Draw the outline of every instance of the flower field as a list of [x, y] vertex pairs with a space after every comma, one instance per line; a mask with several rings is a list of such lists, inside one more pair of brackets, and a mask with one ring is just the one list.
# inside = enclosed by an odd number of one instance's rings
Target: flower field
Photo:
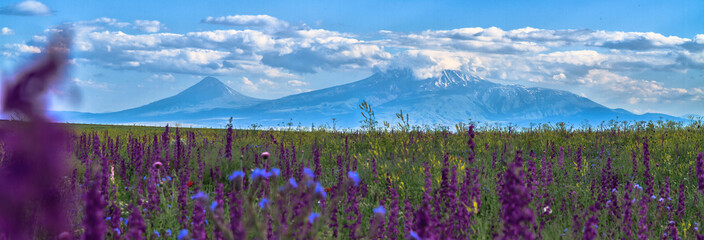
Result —
[[568, 130], [550, 125], [518, 131], [510, 128], [472, 127], [458, 131], [386, 131], [364, 132], [297, 131], [161, 128], [116, 126], [3, 123], [2, 137], [0, 231], [8, 239], [432, 239], [702, 239], [701, 221], [704, 208], [704, 164], [702, 159], [704, 130], [695, 122], [685, 126], [672, 123], [648, 123], [616, 124], [598, 129]]

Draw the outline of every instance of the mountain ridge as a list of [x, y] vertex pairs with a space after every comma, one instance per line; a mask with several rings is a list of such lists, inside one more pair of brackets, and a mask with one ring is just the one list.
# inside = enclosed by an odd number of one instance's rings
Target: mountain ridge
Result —
[[624, 120], [653, 120], [660, 118], [679, 120], [683, 119], [662, 114], [651, 114], [637, 115], [622, 109], [610, 109], [589, 99], [567, 91], [517, 85], [503, 85], [469, 75], [459, 71], [445, 70], [437, 77], [422, 79], [415, 77], [410, 70], [400, 69], [376, 73], [362, 80], [331, 87], [270, 100], [257, 99], [245, 96], [228, 87], [216, 78], [208, 77], [176, 95], [140, 107], [111, 113], [91, 114], [72, 113], [68, 120], [108, 123], [177, 121], [196, 123], [205, 126], [220, 126], [231, 116], [248, 126], [257, 123], [267, 126], [280, 125], [284, 122], [291, 121], [319, 124], [329, 123], [333, 117], [341, 127], [358, 127], [360, 118], [358, 104], [366, 100], [375, 110], [378, 121], [396, 122], [395, 114], [402, 110], [410, 115], [412, 124], [438, 124], [452, 126], [458, 122], [473, 121], [525, 124], [563, 121], [577, 123], [585, 119], [595, 122], [618, 118]]

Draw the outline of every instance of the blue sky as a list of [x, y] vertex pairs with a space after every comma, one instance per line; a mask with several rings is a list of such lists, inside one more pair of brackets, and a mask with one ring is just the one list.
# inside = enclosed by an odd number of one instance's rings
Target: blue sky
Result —
[[[418, 77], [431, 77], [442, 69], [455, 69], [501, 83], [564, 89], [585, 96], [609, 107], [626, 109], [637, 113], [658, 112], [679, 116], [687, 113], [704, 114], [704, 2], [700, 1], [430, 1], [194, 1], [28, 1], [0, 0], [0, 75], [7, 76], [41, 50], [52, 29], [61, 24], [73, 26], [76, 36], [69, 84], [53, 91], [52, 109], [97, 112], [114, 111], [141, 105], [175, 94], [207, 76], [214, 76], [246, 95], [269, 99], [359, 80], [377, 71], [400, 67], [411, 68]], [[65, 96], [80, 93], [81, 101], [68, 100]]]

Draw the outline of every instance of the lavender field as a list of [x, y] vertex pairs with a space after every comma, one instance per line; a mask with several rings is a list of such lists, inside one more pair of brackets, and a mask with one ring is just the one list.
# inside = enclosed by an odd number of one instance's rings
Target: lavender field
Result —
[[602, 129], [567, 130], [547, 125], [534, 129], [487, 128], [477, 129], [472, 126], [463, 131], [382, 131], [368, 132], [286, 131], [128, 127], [87, 125], [36, 125], [7, 122], [3, 124], [1, 218], [0, 224], [4, 238], [90, 239], [583, 239], [702, 239], [700, 226], [704, 204], [703, 130], [698, 122], [685, 126], [672, 123], [618, 123]]

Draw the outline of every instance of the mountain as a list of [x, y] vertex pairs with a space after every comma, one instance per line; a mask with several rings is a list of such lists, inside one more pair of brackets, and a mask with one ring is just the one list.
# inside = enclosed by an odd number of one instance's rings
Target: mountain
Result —
[[246, 96], [232, 89], [217, 79], [212, 77], [207, 77], [196, 84], [174, 96], [159, 100], [137, 108], [116, 112], [130, 115], [147, 116], [153, 116], [178, 112], [193, 112], [216, 108], [239, 108], [254, 105], [263, 101], [263, 100]]
[[637, 115], [622, 109], [611, 109], [570, 92], [543, 88], [529, 88], [518, 85], [502, 85], [456, 71], [445, 70], [437, 78], [417, 79], [410, 70], [403, 69], [377, 73], [365, 79], [342, 85], [289, 96], [273, 100], [262, 100], [243, 96], [214, 78], [208, 78], [176, 95], [141, 107], [114, 113], [87, 115], [75, 114], [69, 121], [75, 120], [104, 123], [122, 123], [171, 122], [176, 121], [204, 126], [222, 126], [230, 116], [236, 119], [236, 126], [246, 126], [256, 123], [266, 126], [274, 126], [292, 122], [296, 124], [332, 124], [333, 117], [338, 127], [359, 127], [362, 117], [358, 106], [364, 99], [371, 105], [379, 122], [387, 121], [393, 123], [397, 122], [395, 114], [402, 110], [410, 116], [411, 124], [440, 124], [449, 126], [470, 120], [485, 122], [511, 123], [525, 126], [530, 123], [567, 122], [578, 124], [586, 119], [593, 123], [615, 119], [628, 121], [633, 120], [681, 119], [661, 114], [651, 114]]

